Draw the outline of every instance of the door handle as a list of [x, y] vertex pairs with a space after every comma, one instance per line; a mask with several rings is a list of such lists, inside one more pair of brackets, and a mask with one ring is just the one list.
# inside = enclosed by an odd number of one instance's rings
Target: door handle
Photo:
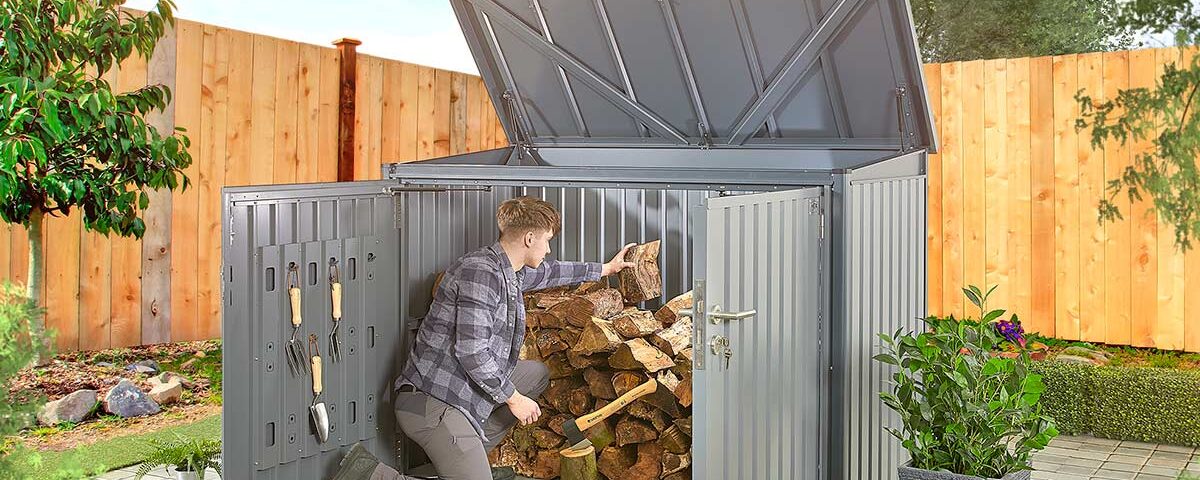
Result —
[[[723, 312], [720, 305], [714, 304], [707, 315], [711, 323], [718, 324], [722, 321], [741, 320], [749, 318], [757, 315], [756, 309], [752, 309], [738, 312]], [[694, 317], [694, 309], [682, 309], [677, 314], [681, 316], [685, 316]]]

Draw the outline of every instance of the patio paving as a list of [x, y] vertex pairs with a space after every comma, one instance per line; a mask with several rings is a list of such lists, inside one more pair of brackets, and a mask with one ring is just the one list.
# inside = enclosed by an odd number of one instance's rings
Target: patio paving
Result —
[[[1051, 442], [1050, 446], [1032, 456], [1034, 470], [1032, 477], [1036, 480], [1155, 480], [1200, 479], [1200, 453], [1196, 448], [1129, 441], [1112, 440], [1085, 436], [1060, 436]], [[1182, 475], [1186, 471], [1190, 476]]]

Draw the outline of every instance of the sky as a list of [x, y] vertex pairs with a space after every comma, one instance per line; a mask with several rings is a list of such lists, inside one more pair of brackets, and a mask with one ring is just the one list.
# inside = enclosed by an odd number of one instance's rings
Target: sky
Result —
[[[366, 54], [477, 75], [477, 70], [448, 0], [337, 0], [333, 1], [301, 0], [176, 0], [176, 17], [224, 27], [323, 46], [332, 46], [332, 41], [344, 37], [356, 38], [364, 43], [357, 50]], [[125, 7], [143, 10], [153, 8], [157, 0], [126, 0]]]

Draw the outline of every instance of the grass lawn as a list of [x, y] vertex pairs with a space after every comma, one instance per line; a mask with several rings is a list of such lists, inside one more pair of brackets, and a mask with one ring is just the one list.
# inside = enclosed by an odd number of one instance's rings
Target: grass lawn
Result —
[[89, 474], [96, 474], [142, 462], [149, 452], [148, 444], [152, 439], [169, 440], [178, 435], [191, 438], [204, 438], [221, 439], [221, 415], [214, 415], [190, 424], [178, 425], [148, 433], [110, 438], [74, 449], [60, 452], [40, 452], [41, 464], [38, 468], [24, 472], [20, 478], [37, 479], [55, 479], [55, 472], [68, 467], [74, 468], [81, 467]]

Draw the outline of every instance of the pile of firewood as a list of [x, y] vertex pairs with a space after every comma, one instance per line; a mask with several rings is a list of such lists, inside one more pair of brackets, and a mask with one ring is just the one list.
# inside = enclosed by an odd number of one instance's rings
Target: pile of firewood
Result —
[[658, 479], [681, 480], [691, 478], [692, 318], [677, 313], [692, 306], [691, 292], [680, 294], [655, 312], [639, 310], [635, 304], [662, 296], [658, 262], [659, 244], [658, 240], [630, 249], [626, 259], [637, 265], [618, 273], [618, 288], [611, 288], [608, 279], [567, 287], [559, 287], [526, 294], [527, 331], [520, 358], [544, 361], [551, 371], [551, 384], [538, 400], [543, 413], [538, 422], [528, 426], [517, 426], [489, 458], [494, 466], [513, 466], [520, 475], [542, 479], [559, 477], [560, 450], [569, 447], [561, 429], [562, 422], [594, 411], [652, 377], [659, 382], [656, 392], [635, 402], [605, 421], [585, 432], [596, 448], [598, 473], [609, 479]]

